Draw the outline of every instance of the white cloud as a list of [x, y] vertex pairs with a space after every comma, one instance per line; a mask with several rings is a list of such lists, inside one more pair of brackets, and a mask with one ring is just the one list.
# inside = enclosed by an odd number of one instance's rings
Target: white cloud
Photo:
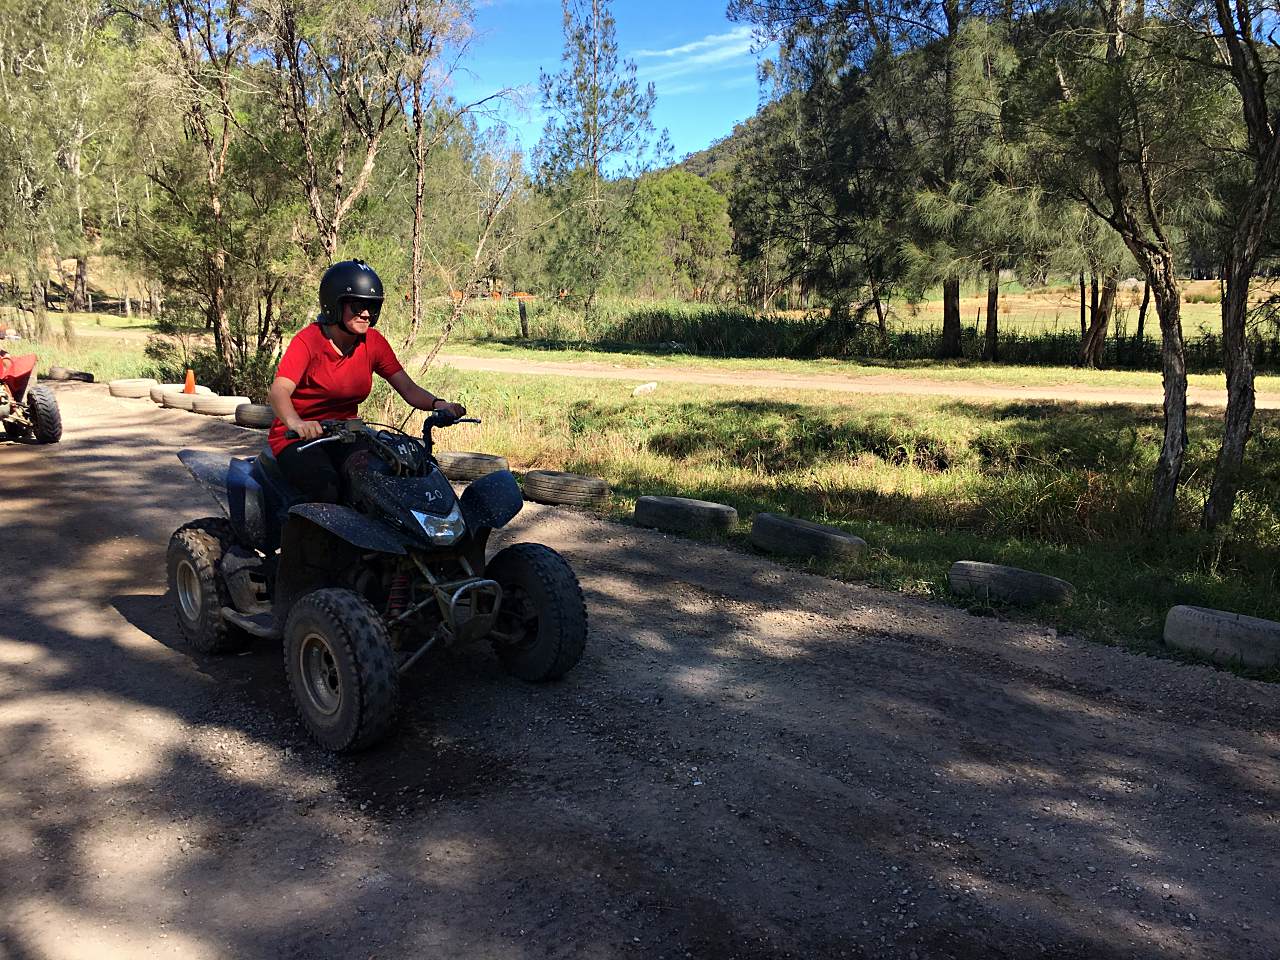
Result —
[[641, 81], [654, 83], [661, 94], [675, 95], [694, 92], [723, 84], [723, 74], [734, 70], [741, 76], [755, 78], [755, 61], [752, 51], [752, 29], [748, 26], [741, 26], [725, 33], [709, 35], [701, 39], [662, 50], [639, 50], [630, 55], [638, 61], [637, 76]]
[[715, 51], [719, 52], [727, 50], [731, 51], [731, 56], [743, 52], [749, 52], [752, 38], [752, 28], [748, 26], [740, 26], [726, 33], [711, 35], [696, 41], [663, 50], [637, 50], [633, 55], [637, 58], [672, 58]]

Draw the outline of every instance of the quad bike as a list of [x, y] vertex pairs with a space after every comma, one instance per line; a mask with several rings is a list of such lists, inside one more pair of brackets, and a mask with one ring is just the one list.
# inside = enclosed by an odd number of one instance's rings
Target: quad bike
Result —
[[0, 423], [7, 439], [20, 440], [32, 436], [39, 443], [49, 444], [58, 442], [62, 433], [62, 423], [55, 395], [46, 385], [28, 386], [38, 360], [34, 354], [15, 357], [0, 349]]
[[502, 665], [514, 676], [533, 682], [557, 679], [574, 667], [584, 651], [587, 624], [583, 595], [573, 570], [557, 552], [539, 543], [518, 543], [485, 560], [490, 532], [507, 524], [523, 507], [523, 498], [512, 474], [504, 470], [473, 481], [459, 498], [432, 456], [432, 429], [459, 423], [442, 410], [428, 416], [420, 439], [393, 428], [359, 421], [322, 421], [323, 435], [309, 444], [353, 444], [342, 471], [340, 503], [306, 503], [288, 486], [269, 448], [253, 459], [235, 459], [183, 449], [178, 457], [221, 506], [224, 516], [191, 521], [172, 534], [166, 568], [182, 634], [195, 649], [206, 654], [241, 650], [253, 637], [283, 639], [286, 677], [300, 717], [316, 741], [335, 752], [366, 748], [390, 732], [398, 706], [400, 677], [436, 645], [489, 638]]

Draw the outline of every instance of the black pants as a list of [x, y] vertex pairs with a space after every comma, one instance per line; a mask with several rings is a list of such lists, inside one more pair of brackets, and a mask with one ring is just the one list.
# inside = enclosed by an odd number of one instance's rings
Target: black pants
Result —
[[276, 459], [285, 478], [308, 502], [338, 503], [340, 494], [342, 465], [354, 450], [353, 444], [338, 442], [321, 443], [303, 450], [298, 448], [306, 446], [307, 441], [290, 444], [277, 455]]

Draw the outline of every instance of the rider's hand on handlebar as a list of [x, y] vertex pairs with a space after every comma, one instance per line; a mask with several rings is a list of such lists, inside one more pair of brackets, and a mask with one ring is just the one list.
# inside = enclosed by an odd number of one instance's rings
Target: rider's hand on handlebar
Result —
[[447, 414], [455, 420], [464, 417], [466, 413], [466, 408], [462, 404], [449, 402], [445, 402], [438, 405], [433, 404], [434, 409]]
[[295, 423], [289, 425], [289, 429], [297, 434], [298, 438], [305, 441], [321, 437], [324, 432], [323, 426], [319, 421], [309, 420], [304, 421], [300, 420]]

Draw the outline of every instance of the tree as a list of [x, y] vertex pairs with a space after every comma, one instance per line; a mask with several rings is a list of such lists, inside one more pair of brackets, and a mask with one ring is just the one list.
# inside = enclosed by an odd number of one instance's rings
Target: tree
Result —
[[[885, 118], [883, 131], [891, 140], [893, 154], [928, 208], [938, 200], [973, 194], [989, 177], [979, 153], [990, 129], [987, 105], [969, 87], [971, 81], [982, 78], [983, 49], [970, 41], [971, 29], [997, 7], [986, 0], [895, 0], [875, 5], [853, 0], [730, 0], [729, 16], [755, 23], [767, 35], [779, 41], [783, 83], [805, 82], [819, 71], [837, 77], [857, 72], [866, 74], [865, 86], [878, 91], [879, 107]], [[965, 249], [966, 219], [963, 215], [919, 220], [911, 260], [923, 280], [941, 281], [943, 289], [942, 357], [955, 357], [961, 354], [960, 284], [968, 257]], [[963, 202], [951, 212], [962, 213], [968, 202]]]
[[451, 102], [446, 103], [444, 91], [453, 66], [440, 70], [436, 66], [443, 62], [446, 46], [462, 44], [469, 30], [470, 8], [439, 2], [409, 0], [403, 9], [404, 25], [401, 35], [403, 54], [398, 92], [408, 134], [407, 143], [415, 171], [411, 244], [410, 305], [411, 319], [407, 342], [415, 339], [422, 322], [423, 238], [426, 180], [431, 156], [453, 127], [474, 105], [459, 107]]
[[1232, 515], [1254, 411], [1254, 364], [1247, 336], [1250, 280], [1258, 264], [1280, 186], [1280, 118], [1274, 112], [1274, 92], [1280, 77], [1274, 9], [1240, 0], [1194, 1], [1173, 7], [1181, 23], [1198, 34], [1201, 64], [1227, 74], [1235, 89], [1246, 136], [1242, 152], [1235, 143], [1230, 145], [1244, 169], [1237, 169], [1223, 220], [1228, 238], [1223, 248], [1221, 262], [1225, 285], [1222, 307], [1222, 325], [1228, 396], [1222, 438], [1211, 488], [1202, 516], [1203, 527], [1211, 531], [1228, 522]]
[[677, 168], [642, 178], [637, 188], [633, 209], [634, 226], [630, 229], [628, 259], [636, 275], [632, 280], [654, 293], [676, 293], [701, 299], [708, 298], [726, 271], [730, 242], [729, 220], [726, 199], [700, 177]]
[[[255, 43], [262, 54], [254, 66], [275, 113], [272, 137], [252, 131], [259, 144], [290, 172], [300, 186], [313, 227], [317, 251], [327, 264], [337, 259], [343, 225], [367, 189], [387, 131], [401, 120], [401, 90], [407, 60], [413, 60], [412, 70], [426, 70], [425, 59], [452, 6], [415, 4], [412, 0], [372, 0], [338, 4], [328, 0], [255, 0], [251, 11]], [[406, 33], [417, 30], [411, 51], [405, 46]]]
[[[230, 288], [229, 235], [226, 213], [228, 157], [238, 137], [232, 93], [247, 55], [249, 35], [240, 0], [158, 0], [129, 12], [147, 26], [157, 54], [146, 72], [149, 114], [139, 119], [144, 123], [168, 112], [175, 100], [181, 110], [184, 139], [194, 152], [158, 154], [146, 175], [184, 217], [191, 231], [189, 237], [201, 252], [201, 264], [192, 266], [186, 282], [203, 299], [206, 318], [214, 333], [216, 352], [225, 372], [234, 370], [235, 360], [228, 311], [228, 293]], [[188, 163], [200, 163], [197, 188]]]
[[92, 172], [85, 154], [97, 131], [94, 126], [95, 101], [103, 88], [97, 71], [100, 49], [101, 10], [96, 4], [82, 0], [56, 0], [50, 3], [30, 3], [23, 0], [5, 0], [0, 31], [0, 149], [4, 150], [9, 209], [17, 214], [10, 226], [10, 242], [23, 247], [37, 329], [43, 328], [47, 273], [40, 263], [47, 250], [69, 250], [78, 261], [69, 304], [74, 309], [84, 309], [87, 255], [92, 233], [88, 182]]
[[1141, 6], [1129, 8], [1120, 0], [1109, 0], [1090, 15], [1068, 20], [1055, 29], [1035, 60], [1043, 86], [1027, 90], [1029, 99], [1052, 106], [1037, 117], [1046, 164], [1066, 191], [1117, 232], [1147, 278], [1161, 324], [1165, 430], [1146, 518], [1148, 530], [1161, 533], [1172, 529], [1186, 445], [1186, 363], [1181, 323], [1175, 225], [1208, 197], [1203, 183], [1213, 181], [1216, 159], [1208, 144], [1224, 137], [1222, 85], [1196, 68], [1185, 35], [1169, 24], [1147, 19]]
[[[619, 60], [609, 0], [563, 0], [564, 68], [556, 75], [541, 74], [540, 84], [543, 106], [549, 114], [538, 151], [541, 183], [551, 195], [563, 221], [552, 257], [555, 279], [580, 299], [588, 321], [593, 302], [615, 263], [636, 180], [646, 167], [654, 132], [650, 117], [656, 97], [652, 84], [642, 89], [637, 81], [635, 63]], [[665, 136], [658, 143], [659, 155], [665, 150]]]
[[775, 294], [792, 282], [829, 300], [837, 336], [843, 336], [850, 304], [859, 318], [872, 309], [881, 333], [886, 329], [889, 300], [907, 278], [902, 238], [895, 226], [907, 218], [915, 178], [910, 157], [896, 158], [890, 129], [892, 122], [880, 96], [885, 92], [860, 71], [835, 69], [825, 62], [810, 64], [810, 80], [762, 112], [737, 163], [731, 200], [737, 252], [747, 269], [758, 298], [767, 309]]

